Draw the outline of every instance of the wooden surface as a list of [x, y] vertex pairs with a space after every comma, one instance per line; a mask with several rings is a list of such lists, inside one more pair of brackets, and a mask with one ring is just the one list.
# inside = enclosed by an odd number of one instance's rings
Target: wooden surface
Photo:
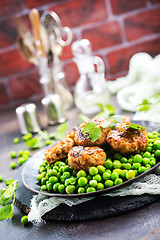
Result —
[[[63, 239], [67, 240], [78, 239], [82, 240], [89, 239], [100, 240], [104, 239], [111, 240], [130, 240], [134, 239], [147, 240], [151, 239], [156, 240], [160, 239], [160, 203], [156, 202], [145, 207], [127, 213], [101, 219], [71, 222], [55, 221], [47, 221], [46, 224], [41, 224], [37, 226], [30, 224], [23, 226], [20, 221], [23, 214], [20, 210], [15, 207], [13, 220], [11, 220], [0, 222], [0, 240], [9, 240], [30, 239], [34, 240], [39, 239], [56, 239], [60, 240]], [[0, 150], [1, 154], [0, 161], [0, 173], [5, 179], [15, 177], [18, 170], [11, 170], [9, 166], [10, 162], [12, 161], [9, 156], [9, 151], [22, 149], [26, 148], [23, 142], [17, 145], [12, 143], [12, 139], [15, 137], [20, 137], [19, 128], [15, 113], [15, 110], [11, 110], [0, 113]], [[77, 110], [71, 110], [67, 113], [68, 119], [68, 129], [77, 122]], [[45, 124], [45, 116], [40, 111], [41, 119]], [[54, 130], [54, 127], [48, 127], [47, 130], [51, 132]], [[89, 208], [92, 212], [92, 207]], [[2, 183], [0, 187], [4, 186]], [[118, 110], [116, 113], [120, 113]]]

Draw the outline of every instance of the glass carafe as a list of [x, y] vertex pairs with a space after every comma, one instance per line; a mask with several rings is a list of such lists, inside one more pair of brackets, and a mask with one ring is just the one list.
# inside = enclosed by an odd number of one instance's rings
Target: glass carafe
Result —
[[94, 114], [100, 111], [98, 104], [100, 103], [102, 104], [106, 104], [110, 103], [110, 95], [107, 87], [107, 83], [105, 79], [105, 68], [103, 60], [100, 57], [92, 55], [91, 45], [88, 39], [83, 39], [82, 40], [76, 41], [72, 44], [72, 50], [74, 57], [73, 59], [76, 64], [77, 65], [80, 76], [76, 83], [74, 90], [74, 97], [75, 103], [78, 109], [84, 114]]

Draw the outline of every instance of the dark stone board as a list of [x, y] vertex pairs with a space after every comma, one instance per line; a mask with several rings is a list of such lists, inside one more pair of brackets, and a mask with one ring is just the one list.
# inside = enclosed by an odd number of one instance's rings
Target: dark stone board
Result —
[[[43, 219], [58, 220], [69, 221], [84, 220], [107, 217], [131, 211], [155, 202], [159, 200], [160, 196], [155, 196], [144, 194], [146, 195], [136, 196], [116, 197], [98, 196], [91, 200], [80, 204], [75, 206], [70, 207], [64, 204], [59, 205], [58, 207], [51, 211], [47, 213], [43, 216]], [[21, 179], [21, 175], [22, 167], [20, 167], [17, 175], [18, 183], [18, 188], [16, 192], [16, 206], [21, 210], [27, 214], [30, 209], [30, 202], [32, 198], [35, 193], [27, 189], [23, 184]]]

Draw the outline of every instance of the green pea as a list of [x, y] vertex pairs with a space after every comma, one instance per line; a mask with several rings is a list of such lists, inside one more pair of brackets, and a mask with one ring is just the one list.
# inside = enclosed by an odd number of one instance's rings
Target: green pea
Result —
[[64, 186], [65, 185], [66, 186], [70, 185], [70, 181], [71, 180], [67, 179], [66, 178]]
[[109, 178], [110, 180], [111, 174], [107, 172], [104, 172], [103, 175], [103, 180], [108, 180]]
[[59, 167], [57, 166], [55, 166], [54, 165], [53, 170], [56, 170], [58, 172], [59, 171]]
[[160, 150], [156, 150], [154, 153], [154, 157], [160, 159]]
[[42, 185], [41, 188], [42, 191], [46, 191], [47, 190], [47, 186], [46, 185]]
[[89, 185], [92, 187], [96, 187], [97, 185], [97, 181], [95, 180], [90, 180]]
[[84, 177], [86, 177], [87, 174], [86, 173], [84, 170], [80, 170], [79, 172], [78, 170], [77, 177], [77, 178]]
[[28, 216], [26, 215], [21, 218], [21, 223], [25, 225], [26, 224], [28, 223]]
[[128, 161], [126, 157], [123, 157], [120, 159], [121, 163], [127, 163], [127, 161]]
[[113, 164], [111, 160], [106, 160], [104, 164], [105, 168], [110, 169], [112, 168]]
[[146, 151], [145, 153], [144, 151], [143, 158], [150, 158], [151, 157], [151, 153]]
[[58, 182], [58, 178], [56, 176], [51, 176], [49, 179], [49, 183], [50, 181], [53, 185], [54, 184]]
[[122, 170], [120, 173], [120, 177], [124, 179], [125, 177], [126, 179], [126, 176], [127, 170]]
[[61, 173], [59, 171], [57, 174], [58, 179], [59, 178], [61, 177]]
[[142, 164], [145, 165], [149, 163], [150, 161], [150, 159], [145, 157], [145, 158], [142, 159]]
[[54, 192], [58, 192], [58, 187], [62, 184], [58, 183], [55, 183], [53, 186], [53, 190]]
[[90, 167], [89, 172], [89, 174], [93, 176], [97, 174], [98, 174], [98, 169], [95, 167]]
[[70, 172], [64, 172], [63, 175], [64, 179], [70, 178]]
[[73, 194], [75, 191], [76, 187], [73, 185], [68, 185], [66, 188], [67, 195], [68, 194]]
[[41, 179], [41, 185], [45, 185], [47, 180], [47, 178], [45, 177]]
[[138, 169], [138, 171], [140, 174], [146, 171], [148, 169], [146, 167], [142, 166]]
[[83, 187], [79, 187], [78, 190], [78, 194], [85, 193], [85, 188]]
[[133, 163], [132, 168], [132, 169], [136, 169], [135, 170], [140, 168], [141, 166], [141, 164], [139, 163]]
[[31, 153], [29, 150], [25, 150], [23, 154], [24, 155], [28, 155], [26, 156], [30, 157]]
[[97, 182], [101, 182], [102, 178], [100, 174], [96, 174], [98, 175], [93, 176], [93, 180], [96, 180]]
[[155, 140], [153, 144], [153, 149], [156, 150], [160, 150], [160, 140]]
[[71, 185], [76, 184], [77, 180], [77, 178], [75, 177], [71, 177], [69, 180], [69, 181]]
[[112, 173], [110, 169], [106, 169], [105, 172], [107, 172], [111, 174]]
[[150, 164], [146, 164], [145, 166], [148, 171], [151, 167], [151, 165]]
[[112, 180], [106, 180], [105, 183], [105, 187], [110, 188], [108, 187], [112, 187], [114, 183], [113, 182]]
[[115, 178], [116, 180], [119, 176], [117, 172], [113, 172], [111, 175], [111, 180], [115, 181]]
[[48, 171], [48, 175], [51, 177], [52, 176], [57, 176], [57, 170], [53, 169]]
[[46, 169], [43, 167], [42, 166], [39, 170], [40, 173], [44, 172]]
[[154, 137], [152, 133], [148, 132], [148, 134], [147, 132], [148, 138], [153, 139]]
[[52, 142], [52, 140], [46, 140], [45, 143], [46, 146], [50, 145]]
[[37, 180], [40, 184], [42, 177], [42, 176], [43, 175], [39, 174], [37, 176]]
[[151, 146], [147, 146], [146, 149], [146, 151], [151, 152], [152, 152], [152, 147]]
[[121, 167], [121, 162], [117, 160], [114, 160], [113, 163], [113, 168], [116, 169], [120, 169]]
[[121, 166], [122, 169], [125, 169], [126, 163], [122, 163]]
[[3, 180], [3, 178], [1, 174], [0, 176], [0, 182], [4, 181]]
[[[61, 183], [65, 183], [65, 179], [63, 175], [59, 177], [61, 178], [60, 179]], [[66, 179], [67, 179], [67, 178], [66, 177]]]
[[97, 183], [97, 188], [96, 186], [97, 190], [101, 190], [104, 189], [104, 184], [102, 183]]
[[10, 168], [13, 169], [15, 169], [17, 166], [16, 162], [11, 162], [10, 164]]
[[150, 160], [149, 164], [153, 167], [154, 166], [156, 165], [156, 160], [152, 159], [154, 160]]
[[52, 184], [50, 182], [46, 184], [47, 188], [47, 190], [51, 192], [52, 190]]
[[77, 176], [77, 170], [73, 170], [72, 173], [73, 176]]
[[60, 193], [64, 193], [65, 191], [65, 186], [62, 184], [60, 184], [58, 188], [58, 190]]
[[13, 139], [13, 143], [18, 144], [20, 141], [21, 140], [17, 137]]
[[123, 169], [114, 169], [113, 172], [116, 172], [119, 176], [120, 174], [122, 170]]
[[113, 159], [118, 160], [119, 160], [123, 157], [122, 156], [121, 154], [117, 152], [117, 154], [116, 152], [113, 156]]
[[135, 177], [138, 176], [138, 170], [134, 170], [135, 174]]
[[32, 136], [32, 133], [27, 133], [29, 134], [26, 134], [22, 137], [23, 141], [26, 141], [32, 138], [33, 134]]
[[65, 164], [69, 165], [68, 164], [68, 158], [65, 160]]
[[123, 183], [123, 180], [121, 178], [117, 178], [115, 181], [115, 185], [118, 185]]
[[136, 163], [141, 163], [142, 161], [142, 156], [140, 154], [136, 154], [133, 159], [133, 162]]
[[132, 164], [133, 163], [133, 159], [131, 158], [129, 158], [128, 161], [128, 163]]
[[11, 159], [12, 158], [16, 158], [16, 152], [15, 151], [11, 151], [10, 154]]
[[87, 184], [88, 180], [86, 177], [80, 177], [78, 180], [78, 185], [81, 187], [83, 187]]
[[105, 171], [105, 167], [101, 165], [99, 165], [98, 167], [97, 165], [98, 173], [102, 175]]
[[70, 166], [64, 166], [63, 169], [63, 173], [66, 172], [70, 172], [71, 174], [72, 170]]
[[23, 156], [24, 152], [23, 150], [19, 150], [18, 153], [19, 157]]
[[97, 190], [93, 187], [88, 187], [86, 191], [87, 193], [94, 192]]
[[131, 164], [130, 163], [126, 163], [125, 166], [125, 167], [126, 170], [130, 170], [131, 168]]
[[[92, 176], [91, 175], [87, 175], [87, 177], [88, 181], [92, 180]], [[95, 176], [96, 176], [96, 175], [95, 174]]]
[[135, 173], [134, 170], [130, 170], [126, 173], [126, 177], [128, 180], [131, 179], [135, 177]]

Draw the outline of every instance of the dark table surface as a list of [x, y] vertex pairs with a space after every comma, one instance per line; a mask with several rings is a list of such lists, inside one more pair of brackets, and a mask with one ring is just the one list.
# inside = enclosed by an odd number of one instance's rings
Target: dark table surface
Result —
[[[59, 239], [57, 240], [66, 239], [64, 240], [78, 239], [82, 240], [89, 239], [95, 239], [103, 240], [101, 239], [118, 240], [132, 239], [149, 240], [151, 239], [160, 240], [160, 203], [156, 202], [145, 207], [123, 214], [105, 218], [92, 220], [71, 222], [53, 221], [46, 221], [46, 223], [37, 225], [29, 224], [25, 226], [22, 225], [20, 220], [24, 213], [20, 211], [16, 206], [14, 210], [14, 218], [0, 222], [0, 240], [5, 240], [34, 239], [32, 240], [40, 239]], [[18, 124], [15, 113], [15, 109], [6, 111], [0, 113], [0, 153], [1, 151], [0, 160], [0, 173], [4, 179], [15, 177], [18, 170], [19, 169], [11, 170], [9, 166], [10, 162], [12, 161], [9, 156], [9, 152], [13, 150], [17, 151], [25, 148], [24, 141], [16, 145], [12, 141], [14, 137], [21, 137]], [[77, 123], [77, 116], [78, 112], [75, 108], [67, 112], [67, 119], [68, 129]], [[40, 108], [39, 112], [42, 121], [45, 126], [46, 121], [45, 116]], [[56, 128], [54, 127], [48, 127], [47, 129], [50, 133]], [[122, 113], [118, 109], [116, 113]], [[0, 187], [4, 187], [3, 183], [1, 183]]]

